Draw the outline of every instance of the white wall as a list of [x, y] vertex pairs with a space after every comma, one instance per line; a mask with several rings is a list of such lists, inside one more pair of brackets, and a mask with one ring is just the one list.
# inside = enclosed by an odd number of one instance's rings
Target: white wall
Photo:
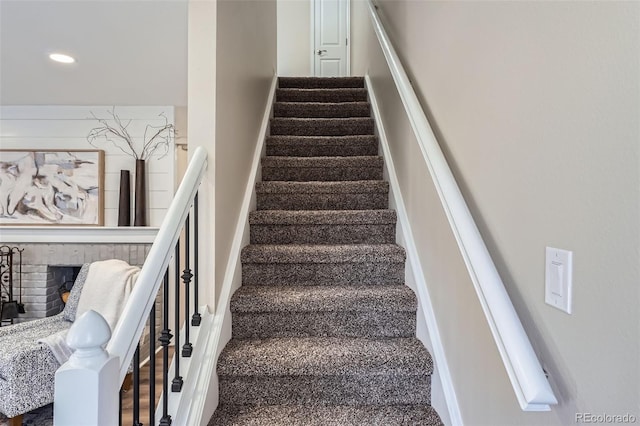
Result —
[[313, 71], [311, 67], [311, 26], [310, 17], [312, 0], [277, 0], [277, 61], [278, 75], [283, 76], [309, 76], [313, 75]]
[[215, 156], [216, 166], [215, 178], [217, 183], [215, 192], [216, 214], [215, 220], [216, 234], [216, 281], [218, 287], [222, 283], [237, 222], [242, 219], [238, 217], [246, 186], [270, 87], [276, 71], [276, 2], [263, 0], [240, 1], [225, 0], [218, 2], [217, 54], [218, 58], [216, 100], [217, 104]]
[[[201, 253], [207, 253], [210, 262], [202, 262], [205, 276], [201, 281], [201, 301], [214, 309], [222, 283], [246, 185], [271, 82], [276, 71], [276, 0], [235, 1], [231, 0], [193, 1], [189, 3], [189, 66], [188, 143], [190, 153], [199, 145], [209, 152], [208, 170], [200, 193], [202, 237]], [[217, 377], [213, 374], [207, 388], [201, 391], [199, 397], [204, 398], [203, 425], [207, 422], [217, 405], [218, 397]], [[227, 325], [220, 340], [225, 344], [230, 334]], [[207, 361], [215, 364], [215, 357]]]
[[[214, 240], [215, 196], [214, 176], [215, 170], [214, 154], [215, 148], [216, 108], [215, 92], [216, 88], [216, 51], [217, 1], [189, 1], [188, 46], [188, 105], [187, 110], [188, 132], [188, 152], [193, 153], [197, 147], [202, 147], [208, 151], [208, 167], [199, 191], [200, 225], [200, 253], [205, 253], [213, 258], [215, 254]], [[201, 281], [199, 299], [202, 303], [212, 307], [215, 306], [215, 294], [214, 275], [216, 267], [214, 262], [200, 262]]]
[[[216, 63], [217, 1], [189, 1], [188, 49], [188, 151], [192, 154], [197, 147], [202, 147], [208, 151], [208, 167], [199, 191], [199, 253], [205, 253], [209, 260], [215, 259], [214, 229], [215, 213], [215, 161], [216, 97]], [[215, 310], [215, 273], [217, 267], [214, 261], [199, 261], [199, 300], [202, 305], [207, 305], [211, 311]], [[199, 389], [198, 400], [203, 400], [203, 424], [208, 421], [218, 403], [217, 381], [215, 376], [206, 379], [205, 389]]]
[[[112, 106], [1, 106], [0, 111], [0, 148], [5, 149], [31, 149], [38, 150], [47, 149], [101, 149], [105, 151], [105, 169], [104, 190], [105, 226], [117, 226], [120, 170], [130, 170], [131, 178], [131, 207], [133, 212], [134, 202], [135, 160], [121, 151], [110, 143], [100, 143], [98, 148], [89, 144], [87, 136], [92, 128], [101, 126], [91, 115], [91, 111], [100, 118], [109, 118], [108, 112], [112, 110]], [[153, 157], [147, 162], [147, 195], [148, 225], [159, 226], [171, 201], [174, 191], [174, 149], [172, 141], [167, 153], [163, 158]], [[146, 125], [156, 126], [164, 125], [164, 119], [158, 115], [163, 112], [170, 123], [174, 123], [174, 110], [172, 106], [160, 107], [138, 107], [116, 106], [116, 113], [123, 120], [131, 120], [128, 130], [140, 149]]]
[[[426, 2], [378, 1], [388, 30], [433, 126], [534, 347], [548, 373], [560, 404], [549, 413], [524, 413], [519, 409], [442, 208], [411, 131], [374, 35], [370, 32], [362, 45], [352, 46], [369, 52], [353, 64], [355, 73], [369, 73], [382, 106], [394, 160], [432, 298], [465, 425], [575, 425], [577, 412], [615, 415], [629, 413], [640, 418], [639, 322], [640, 242], [640, 135], [639, 38], [640, 7], [639, 3], [583, 2]], [[564, 248], [574, 251], [574, 310], [571, 316], [544, 304], [544, 246]]]

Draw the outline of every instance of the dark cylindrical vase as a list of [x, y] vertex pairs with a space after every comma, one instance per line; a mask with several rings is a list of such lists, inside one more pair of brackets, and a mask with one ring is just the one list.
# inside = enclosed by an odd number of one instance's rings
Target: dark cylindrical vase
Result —
[[131, 202], [131, 198], [130, 174], [129, 170], [121, 170], [120, 173], [119, 205], [118, 210], [118, 226], [131, 226]]
[[135, 197], [135, 211], [134, 226], [147, 226], [147, 221], [146, 216], [147, 212], [146, 205], [146, 183], [145, 160], [141, 160], [137, 159], [136, 162]]

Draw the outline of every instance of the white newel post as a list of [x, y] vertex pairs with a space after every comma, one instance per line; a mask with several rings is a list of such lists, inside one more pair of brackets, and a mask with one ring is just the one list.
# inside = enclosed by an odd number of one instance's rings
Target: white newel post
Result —
[[109, 426], [118, 424], [118, 398], [120, 385], [119, 374], [119, 358], [108, 354], [104, 347], [111, 337], [111, 330], [105, 319], [97, 312], [90, 310], [78, 318], [69, 330], [67, 337], [67, 344], [75, 351], [68, 361], [56, 372], [55, 383], [54, 426]]

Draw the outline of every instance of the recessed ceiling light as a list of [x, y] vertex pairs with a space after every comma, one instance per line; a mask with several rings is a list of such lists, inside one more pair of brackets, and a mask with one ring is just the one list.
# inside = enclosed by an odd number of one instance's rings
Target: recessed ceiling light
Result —
[[72, 57], [68, 55], [57, 53], [53, 53], [49, 55], [49, 58], [54, 61], [67, 64], [74, 63], [75, 61], [76, 60]]

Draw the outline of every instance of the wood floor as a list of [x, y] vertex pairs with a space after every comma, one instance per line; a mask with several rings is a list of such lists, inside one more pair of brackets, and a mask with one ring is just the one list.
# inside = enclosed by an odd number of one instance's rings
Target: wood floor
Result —
[[[152, 424], [149, 420], [150, 410], [150, 381], [149, 379], [150, 367], [148, 362], [140, 370], [140, 414], [139, 423], [146, 426]], [[123, 392], [122, 401], [122, 425], [127, 426], [134, 425], [133, 412], [133, 386], [128, 391]], [[156, 354], [155, 389], [155, 400], [153, 404], [154, 412], [162, 392], [162, 350]], [[169, 347], [169, 363], [174, 353], [173, 347]], [[172, 377], [171, 373], [169, 376], [169, 389], [170, 389]], [[156, 418], [154, 424], [160, 419]]]

